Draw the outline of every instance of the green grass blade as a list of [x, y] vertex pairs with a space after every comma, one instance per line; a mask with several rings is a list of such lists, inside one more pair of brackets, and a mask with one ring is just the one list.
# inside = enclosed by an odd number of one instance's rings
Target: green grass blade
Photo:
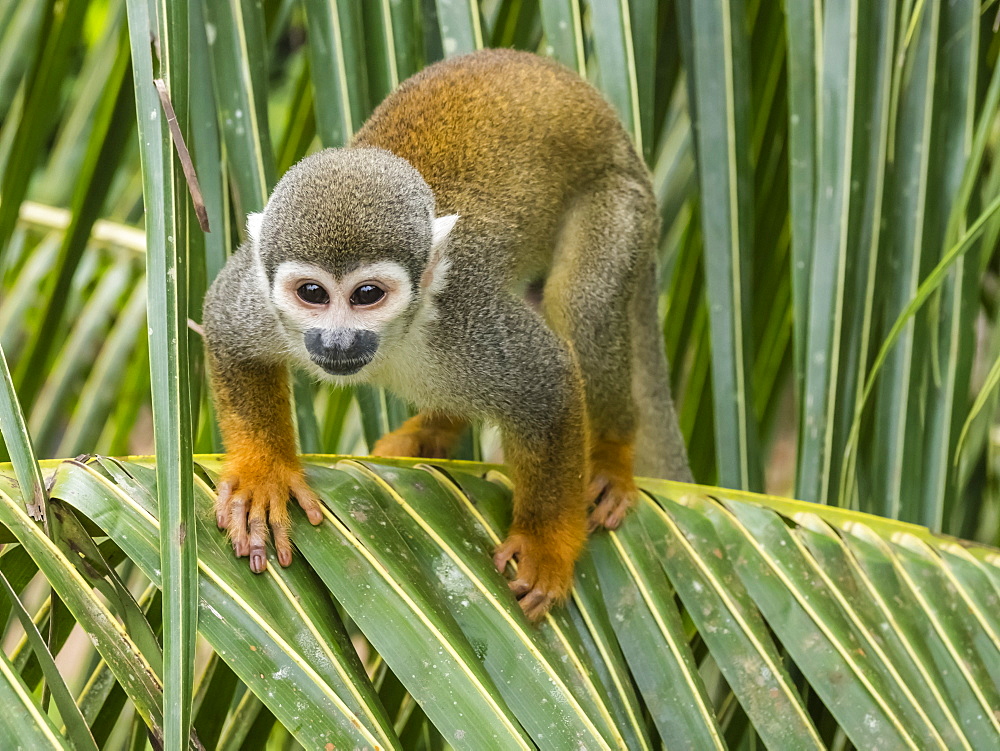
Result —
[[436, 0], [438, 22], [444, 54], [447, 58], [481, 49], [484, 45], [478, 0]]
[[[72, 220], [64, 235], [56, 261], [54, 278], [44, 289], [45, 300], [38, 325], [42, 331], [56, 331], [61, 329], [72, 281], [86, 249], [93, 225], [99, 216], [132, 128], [133, 96], [129, 78], [129, 55], [125, 37], [122, 33], [115, 63], [98, 107], [90, 137], [71, 200]], [[21, 357], [15, 375], [24, 403], [30, 407], [42, 385], [52, 350], [60, 338], [53, 336], [41, 336], [34, 339], [26, 354]]]
[[[958, 423], [967, 404], [974, 355], [976, 348], [975, 321], [978, 311], [977, 291], [981, 281], [976, 275], [978, 257], [957, 260], [929, 314], [932, 340], [931, 380], [928, 385], [926, 421], [924, 431], [924, 477], [920, 507], [914, 519], [938, 531], [943, 527], [948, 501], [958, 495], [952, 461], [957, 445]], [[941, 9], [938, 68], [936, 83], [929, 183], [934, 186], [934, 198], [925, 218], [925, 235], [933, 244], [936, 259], [963, 227], [966, 211], [960, 202], [967, 172], [979, 162], [971, 152], [976, 100], [979, 27], [979, 5], [973, 0], [943, 4]], [[956, 216], [961, 217], [961, 225], [952, 228]]]
[[162, 714], [163, 687], [151, 665], [144, 659], [138, 647], [108, 608], [63, 553], [26, 515], [17, 499], [18, 495], [6, 480], [0, 475], [0, 523], [7, 527], [27, 550], [53, 589], [69, 609], [73, 617], [92, 638], [94, 645], [109, 665], [155, 738], [162, 739]]
[[35, 46], [44, 43], [45, 36], [39, 33], [46, 15], [50, 12], [50, 3], [22, 1], [8, 3], [0, 22], [0, 48], [4, 53], [0, 58], [0, 121], [6, 121], [24, 72], [36, 54]]
[[786, 13], [788, 57], [789, 143], [789, 192], [792, 250], [792, 286], [794, 319], [796, 391], [801, 404], [805, 377], [809, 284], [811, 275], [818, 152], [817, 126], [822, 114], [817, 89], [817, 79], [822, 73], [822, 36], [820, 7], [816, 0], [787, 0]]
[[25, 498], [26, 507], [33, 518], [38, 519], [44, 518], [47, 507], [47, 495], [23, 414], [20, 407], [2, 347], [0, 347], [0, 431], [6, 450], [12, 461], [15, 476]]
[[[639, 75], [632, 30], [631, 7], [629, 0], [606, 0], [590, 4], [592, 36], [599, 68], [599, 87], [618, 113], [626, 129], [631, 135], [637, 151], [643, 155], [646, 134], [642, 130], [642, 113], [640, 107]], [[651, 61], [645, 60], [647, 66]]]
[[[368, 52], [369, 68], [373, 73], [370, 93], [373, 104], [377, 104], [390, 91], [419, 70], [420, 48], [416, 15], [417, 11], [414, 2], [393, 2], [389, 0], [380, 0], [364, 4], [366, 28], [378, 27], [374, 33], [380, 44]], [[381, 81], [381, 85], [376, 85], [376, 80]]]
[[44, 173], [31, 190], [33, 197], [42, 204], [67, 205], [78, 180], [66, 179], [68, 175], [77, 176], [86, 154], [86, 146], [103, 98], [107, 96], [107, 88], [115, 79], [115, 70], [119, 63], [119, 50], [124, 49], [126, 59], [128, 55], [127, 39], [121, 34], [125, 23], [125, 5], [123, 0], [112, 0], [102, 21], [103, 27], [98, 34], [86, 34], [85, 57], [70, 90], [66, 111], [62, 117], [44, 166]]
[[261, 5], [255, 3], [223, 2], [204, 2], [205, 21], [214, 29], [214, 38], [210, 45], [214, 89], [217, 94], [216, 105], [225, 148], [226, 164], [230, 172], [234, 202], [234, 211], [242, 231], [247, 214], [261, 211], [275, 181], [275, 167], [267, 114], [267, 59], [260, 51], [266, 49], [263, 15]]
[[[99, 348], [99, 343], [107, 334], [108, 325], [118, 311], [122, 295], [131, 280], [133, 272], [129, 264], [120, 264], [105, 273], [73, 323], [64, 345], [54, 360], [54, 365], [40, 391], [29, 421], [29, 428], [41, 448], [40, 453], [47, 456], [66, 456], [71, 452], [52, 453], [53, 434], [64, 420], [69, 406], [69, 399], [78, 379], [93, 363], [95, 350]], [[81, 447], [75, 454], [87, 449]], [[109, 395], [117, 391], [110, 390]]]
[[[128, 376], [129, 362], [135, 357], [136, 349], [146, 349], [145, 343], [140, 341], [146, 324], [146, 307], [147, 293], [145, 280], [140, 279], [133, 287], [117, 320], [100, 347], [93, 367], [79, 393], [76, 408], [69, 420], [55, 454], [57, 456], [74, 456], [100, 449], [102, 432], [117, 421], [126, 431], [134, 427], [135, 419], [115, 419], [116, 406], [120, 408], [122, 404], [115, 405], [115, 394], [123, 394], [123, 382]], [[143, 397], [149, 392], [145, 388]]]
[[0, 714], [0, 728], [5, 742], [17, 748], [33, 749], [71, 749], [51, 719], [36, 703], [31, 691], [23, 683], [4, 652], [0, 649], [0, 701], [5, 710]]
[[367, 80], [364, 76], [364, 56], [352, 56], [359, 51], [347, 38], [357, 21], [358, 4], [336, 1], [308, 0], [305, 4], [309, 41], [308, 52], [313, 83], [318, 135], [325, 146], [333, 147], [345, 145], [360, 126], [367, 113]]
[[[225, 169], [220, 169], [223, 159], [223, 144], [216, 106], [217, 99], [214, 79], [205, 75], [205, 79], [190, 89], [190, 127], [192, 142], [188, 145], [192, 155], [207, 213], [211, 231], [204, 235], [204, 281], [207, 288], [224, 265], [236, 234], [231, 215], [228, 176]], [[211, 59], [203, 1], [191, 4], [190, 54], [192, 71], [211, 71]], [[202, 294], [192, 300], [192, 319], [201, 322]]]
[[[862, 412], [877, 383], [876, 378], [887, 361], [891, 349], [902, 335], [909, 321], [921, 307], [942, 284], [953, 264], [973, 247], [991, 219], [1000, 214], [1000, 195], [988, 204], [961, 239], [944, 254], [939, 262], [918, 287], [914, 296], [899, 314], [889, 331], [869, 371], [863, 394], [860, 399], [845, 449], [845, 455], [849, 455], [856, 450], [861, 426]], [[841, 488], [845, 488], [850, 462], [845, 461], [842, 469]]]
[[583, 76], [586, 74], [581, 13], [579, 0], [539, 0], [541, 17], [545, 38], [544, 52], [548, 56], [552, 57]]
[[97, 751], [97, 747], [79, 707], [76, 703], [56, 665], [52, 655], [49, 651], [43, 638], [13, 588], [4, 575], [0, 572], [0, 586], [11, 603], [45, 676], [47, 688], [51, 693], [66, 728], [66, 735], [73, 747], [79, 751], [90, 749]]
[[51, 16], [41, 23], [40, 32], [45, 36], [26, 82], [26, 88], [31, 94], [26, 98], [23, 110], [13, 122], [17, 123], [8, 159], [3, 166], [0, 188], [4, 200], [0, 208], [0, 260], [2, 260], [18, 217], [19, 207], [26, 194], [33, 171], [60, 112], [60, 93], [68, 72], [75, 40], [80, 38], [87, 3], [79, 2], [56, 3], [48, 2], [46, 10]]
[[[161, 525], [159, 543], [163, 555], [164, 669], [164, 735], [166, 747], [173, 749], [186, 745], [191, 731], [191, 709], [198, 612], [197, 553], [193, 477], [187, 317], [188, 313], [189, 216], [187, 187], [166, 126], [166, 116], [153, 83], [153, 61], [148, 42], [154, 30], [145, 0], [130, 0], [127, 7], [134, 70], [136, 108], [140, 134], [147, 244], [147, 277], [152, 398]], [[164, 2], [158, 6], [156, 23], [160, 60], [159, 73], [164, 79], [182, 133], [188, 130], [188, 2]]]
[[195, 699], [196, 714], [194, 722], [200, 739], [206, 748], [217, 748], [222, 729], [234, 697], [241, 684], [236, 675], [217, 654], [213, 654], [199, 686]]
[[743, 0], [699, 0], [691, 5], [695, 44], [698, 154], [707, 287], [711, 313], [712, 377], [715, 410], [716, 448], [720, 485], [754, 490], [761, 487], [761, 462], [749, 380], [750, 305], [749, 288], [752, 239], [752, 200], [747, 146], [750, 126], [747, 100], [749, 85]]
[[839, 0], [827, 6], [823, 40], [822, 131], [815, 177], [817, 200], [813, 220], [815, 229], [808, 296], [808, 324], [804, 344], [804, 378], [802, 399], [799, 472], [797, 497], [822, 503], [828, 502], [829, 482], [833, 457], [834, 416], [840, 367], [848, 258], [852, 249], [849, 243], [850, 202], [854, 153], [858, 25], [859, 21], [857, 0]]
[[[908, 34], [912, 34], [907, 52], [906, 71], [896, 70], [902, 79], [899, 88], [894, 136], [893, 168], [888, 190], [896, 197], [887, 208], [888, 226], [887, 234], [888, 252], [884, 290], [886, 315], [891, 319], [897, 317], [917, 292], [923, 266], [931, 251], [925, 242], [924, 218], [928, 208], [933, 96], [936, 79], [940, 1], [931, 0], [914, 10]], [[878, 390], [879, 394], [875, 417], [875, 443], [880, 466], [875, 487], [879, 514], [917, 520], [921, 487], [922, 450], [916, 392], [927, 352], [923, 337], [916, 336], [917, 321], [906, 326], [889, 354]]]

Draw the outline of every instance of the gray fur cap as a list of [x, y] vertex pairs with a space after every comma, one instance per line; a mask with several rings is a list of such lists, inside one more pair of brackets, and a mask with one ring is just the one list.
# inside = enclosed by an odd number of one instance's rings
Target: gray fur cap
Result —
[[319, 265], [338, 277], [361, 265], [382, 260], [396, 261], [408, 269], [414, 279], [419, 278], [427, 262], [431, 243], [435, 203], [433, 193], [421, 175], [405, 160], [383, 149], [367, 148], [327, 149], [304, 158], [290, 169], [277, 184], [266, 206], [259, 241], [260, 253], [268, 277], [272, 280], [279, 263], [286, 260], [298, 260]]

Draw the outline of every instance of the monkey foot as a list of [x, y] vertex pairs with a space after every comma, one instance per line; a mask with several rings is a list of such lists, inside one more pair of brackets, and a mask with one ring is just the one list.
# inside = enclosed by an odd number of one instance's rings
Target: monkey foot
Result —
[[312, 524], [317, 525], [323, 518], [319, 499], [306, 483], [299, 468], [275, 468], [254, 472], [231, 470], [228, 467], [217, 487], [216, 517], [218, 528], [228, 530], [235, 554], [239, 557], [249, 556], [250, 569], [256, 573], [262, 573], [267, 567], [266, 549], [268, 537], [268, 522], [272, 531], [278, 562], [283, 566], [288, 566], [292, 559], [287, 503], [290, 495], [294, 497]]
[[399, 457], [418, 457], [436, 459], [446, 459], [465, 426], [465, 422], [443, 417], [420, 414], [408, 420], [395, 430], [382, 436], [375, 444], [372, 450], [372, 456]]
[[639, 492], [633, 477], [633, 445], [629, 442], [612, 440], [604, 438], [596, 440], [591, 450], [591, 479], [586, 495], [588, 502], [594, 505], [589, 518], [588, 531], [592, 532], [601, 526], [613, 530], [618, 527], [627, 513], [636, 503]]
[[639, 491], [631, 476], [615, 477], [602, 473], [594, 476], [588, 489], [588, 496], [595, 504], [588, 519], [588, 531], [592, 532], [599, 528], [616, 529], [637, 501]]
[[568, 544], [554, 536], [539, 537], [523, 533], [512, 532], [496, 550], [494, 556], [494, 565], [502, 574], [506, 566], [512, 559], [517, 561], [518, 567], [514, 579], [509, 582], [509, 587], [518, 599], [522, 610], [531, 621], [538, 621], [545, 615], [554, 603], [565, 599], [572, 585], [573, 565], [580, 549], [579, 543]]

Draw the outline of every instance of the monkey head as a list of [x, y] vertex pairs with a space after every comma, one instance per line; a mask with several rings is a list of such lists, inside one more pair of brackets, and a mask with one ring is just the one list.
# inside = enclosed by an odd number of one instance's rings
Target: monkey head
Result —
[[247, 224], [260, 279], [280, 323], [287, 349], [297, 363], [314, 374], [336, 380], [365, 381], [369, 364], [389, 356], [394, 346], [401, 342], [421, 309], [443, 285], [448, 263], [443, 250], [458, 216], [435, 217], [434, 195], [420, 174], [406, 160], [377, 148], [327, 149], [300, 161], [279, 181], [262, 214], [251, 214]]

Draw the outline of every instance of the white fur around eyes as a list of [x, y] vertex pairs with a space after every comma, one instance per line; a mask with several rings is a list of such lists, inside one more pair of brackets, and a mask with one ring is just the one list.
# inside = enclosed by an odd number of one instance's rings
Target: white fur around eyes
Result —
[[[284, 314], [284, 319], [301, 331], [314, 327], [337, 328], [363, 328], [380, 332], [409, 306], [414, 294], [408, 272], [399, 264], [387, 261], [371, 264], [355, 270], [339, 279], [323, 269], [314, 265], [296, 261], [286, 261], [278, 266], [271, 292], [275, 306]], [[311, 280], [321, 285], [330, 297], [330, 304], [323, 307], [313, 308], [303, 305], [297, 297], [297, 288], [305, 280]], [[349, 299], [354, 290], [366, 283], [373, 283], [386, 290], [386, 298], [382, 303], [366, 308], [351, 306]]]

